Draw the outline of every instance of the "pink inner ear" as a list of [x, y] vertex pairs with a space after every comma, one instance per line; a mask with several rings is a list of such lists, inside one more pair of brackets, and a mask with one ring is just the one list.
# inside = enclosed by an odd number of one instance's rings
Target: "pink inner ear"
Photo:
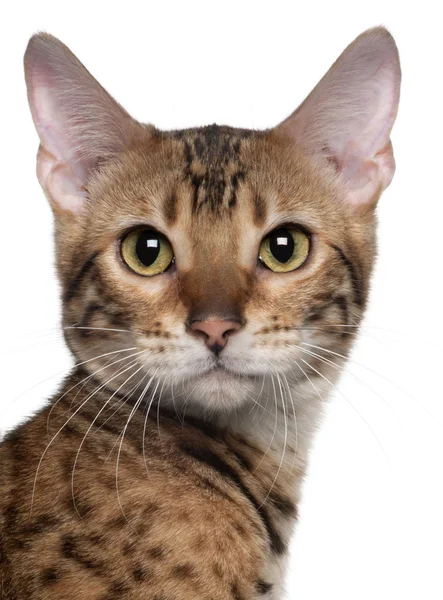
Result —
[[68, 164], [60, 161], [56, 161], [55, 157], [47, 152], [41, 145], [37, 157], [37, 176], [42, 187], [48, 194], [51, 200], [60, 209], [74, 213], [79, 213], [83, 208], [86, 195], [82, 179], [79, 179]]
[[389, 184], [393, 176], [395, 165], [389, 138], [398, 108], [400, 81], [400, 69], [397, 49], [391, 35], [384, 28], [375, 28], [362, 34], [346, 49], [294, 114], [278, 127], [309, 152], [325, 156], [339, 168], [339, 180], [346, 188], [350, 200], [359, 204], [369, 202], [375, 194]]
[[105, 91], [67, 47], [54, 37], [47, 34], [40, 34], [31, 38], [25, 56], [25, 72], [29, 101], [34, 122], [40, 138], [42, 149], [39, 153], [37, 170], [40, 182], [55, 204], [66, 210], [78, 210], [84, 202], [84, 191], [91, 169], [99, 159], [106, 159], [130, 146], [134, 138], [146, 135], [143, 127], [131, 118], [117, 102]]

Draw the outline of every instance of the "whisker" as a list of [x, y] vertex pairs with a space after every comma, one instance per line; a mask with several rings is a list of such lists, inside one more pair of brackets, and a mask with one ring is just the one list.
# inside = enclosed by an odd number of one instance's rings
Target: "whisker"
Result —
[[70, 330], [74, 329], [79, 330], [93, 330], [100, 331], [117, 332], [132, 333], [134, 332], [128, 329], [107, 328], [99, 327], [90, 327], [84, 326], [70, 325], [72, 326], [67, 326], [62, 329], [66, 330]]
[[126, 521], [129, 522], [123, 509], [120, 498], [118, 480], [119, 464], [122, 447], [126, 431], [133, 416], [140, 405], [144, 397], [158, 370], [158, 367], [154, 374], [149, 380], [133, 407], [129, 415], [123, 430], [121, 436], [119, 447], [117, 455], [116, 468], [116, 490], [118, 502], [122, 513]]
[[[129, 380], [142, 370], [143, 366], [141, 366], [125, 380], [111, 395], [98, 412], [92, 421], [82, 439], [75, 457], [72, 471], [71, 482], [71, 492], [74, 508], [77, 513], [81, 519], [83, 518], [78, 511], [75, 499], [74, 485], [75, 471], [79, 456], [83, 445], [89, 433], [100, 415], [109, 403], [127, 383]], [[128, 368], [127, 370], [137, 366], [138, 363], [137, 358]]]
[[283, 412], [284, 416], [284, 439], [283, 450], [281, 456], [280, 462], [276, 474], [268, 492], [263, 500], [260, 505], [260, 508], [265, 504], [269, 497], [274, 487], [277, 480], [283, 464], [286, 450], [288, 434], [287, 418], [286, 409], [281, 381], [278, 373], [276, 373], [278, 385], [279, 385], [282, 403]]
[[313, 344], [309, 344], [306, 342], [302, 342], [302, 345], [306, 345], [312, 347], [322, 350], [330, 354], [338, 357], [343, 358], [377, 376], [391, 385], [410, 399], [419, 407], [434, 421], [441, 427], [443, 427], [443, 425], [436, 416], [429, 411], [426, 407], [422, 406], [418, 400], [408, 392], [387, 377], [365, 365], [353, 359], [348, 358], [341, 354], [325, 348]]
[[343, 366], [338, 364], [331, 360], [321, 356], [317, 353], [304, 349], [300, 346], [294, 344], [294, 347], [298, 348], [302, 352], [308, 355], [318, 359], [327, 364], [331, 366], [337, 370], [346, 372], [375, 394], [383, 403], [388, 409], [392, 411], [392, 408], [389, 404], [373, 387]]
[[[147, 409], [144, 421], [143, 433], [142, 444], [142, 453], [146, 471], [149, 479], [150, 479], [150, 476], [147, 464], [147, 459], [145, 449], [146, 432], [147, 426], [147, 422], [149, 414], [150, 409], [154, 400], [158, 387], [160, 383], [159, 379], [156, 386], [151, 395], [151, 397], [148, 403]], [[161, 389], [160, 396], [161, 396], [165, 383], [164, 381]]]
[[[118, 398], [109, 409], [112, 410], [117, 407], [95, 430], [91, 435], [96, 435], [106, 423], [114, 417], [121, 408], [122, 406], [126, 405], [129, 400], [141, 385], [142, 385], [149, 373], [145, 373], [145, 375], [127, 392], [123, 396]], [[111, 451], [115, 448], [115, 443]]]
[[[94, 390], [82, 403], [79, 408], [77, 408], [60, 429], [56, 433], [47, 445], [38, 463], [36, 473], [34, 480], [31, 499], [31, 505], [30, 514], [32, 514], [32, 509], [34, 501], [36, 485], [39, 471], [43, 460], [46, 454], [53, 443], [63, 429], [76, 415], [87, 402], [100, 391], [109, 383], [118, 377], [126, 371], [123, 371], [116, 374]], [[139, 354], [141, 354], [145, 351], [140, 351]]]
[[296, 365], [297, 366], [313, 388], [322, 403], [325, 403], [325, 400], [309, 376], [304, 370], [298, 362], [298, 361], [294, 359], [294, 361]]
[[126, 351], [136, 350], [136, 346], [129, 348], [123, 349], [105, 353], [84, 361], [79, 362], [48, 377], [35, 384], [11, 400], [0, 412], [0, 415], [12, 405], [15, 402], [23, 396], [31, 391], [40, 385], [62, 374], [72, 371], [72, 369], [77, 367], [110, 355]]
[[365, 425], [371, 434], [373, 438], [376, 442], [384, 458], [389, 470], [391, 478], [393, 493], [393, 510], [395, 513], [396, 499], [396, 494], [395, 481], [393, 471], [391, 464], [383, 447], [375, 433], [372, 428], [358, 410], [346, 396], [326, 377], [319, 371], [302, 358], [300, 358], [301, 361], [323, 379], [343, 398], [358, 416]]
[[[115, 361], [110, 364], [107, 364], [86, 377], [75, 384], [60, 396], [54, 404], [52, 405], [47, 418], [47, 427], [49, 424], [49, 420], [53, 410], [56, 406], [67, 394], [78, 386], [82, 383], [84, 384], [77, 393], [71, 403], [71, 408], [73, 404], [79, 393], [86, 383], [86, 382], [92, 378], [98, 373], [116, 364], [138, 355], [140, 351], [133, 354], [126, 356]], [[128, 349], [124, 349], [126, 350], [116, 351], [119, 352], [128, 351]], [[134, 347], [129, 350], [135, 349]], [[116, 352], [111, 353], [115, 354]]]
[[278, 407], [276, 394], [276, 390], [274, 380], [273, 373], [270, 373], [271, 378], [271, 382], [274, 394], [275, 417], [273, 433], [270, 441], [262, 457], [252, 472], [254, 474], [256, 473], [263, 462], [272, 446], [276, 434], [278, 423]]
[[284, 378], [288, 392], [292, 407], [294, 421], [295, 437], [295, 448], [291, 468], [288, 474], [292, 474], [295, 464], [298, 452], [298, 432], [297, 419], [296, 412], [291, 390], [289, 384], [288, 380], [285, 373], [282, 373], [282, 377]]

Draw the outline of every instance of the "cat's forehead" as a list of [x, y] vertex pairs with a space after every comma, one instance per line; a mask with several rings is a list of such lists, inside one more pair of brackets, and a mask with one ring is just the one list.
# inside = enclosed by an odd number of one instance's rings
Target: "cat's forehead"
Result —
[[117, 222], [122, 228], [147, 223], [166, 233], [172, 228], [190, 232], [198, 238], [220, 228], [233, 236], [239, 227], [246, 228], [265, 229], [283, 222], [299, 222], [309, 227], [324, 221], [332, 225], [341, 219], [339, 207], [331, 200], [335, 189], [318, 174], [309, 159], [292, 147], [286, 147], [269, 132], [214, 125], [204, 127], [172, 131], [149, 130], [149, 136], [139, 145], [121, 156], [117, 162], [101, 169], [91, 188], [91, 217], [95, 225], [112, 226]]
[[199, 213], [202, 209], [215, 213], [223, 212], [234, 208], [238, 200], [237, 193], [240, 183], [246, 179], [251, 166], [241, 149], [245, 141], [260, 137], [260, 133], [245, 129], [238, 129], [226, 126], [219, 126], [214, 124], [205, 127], [168, 132], [160, 134], [179, 144], [178, 152], [182, 151], [184, 160], [183, 167], [183, 174], [188, 183], [192, 188], [192, 210], [194, 214]]
[[262, 137], [265, 133], [248, 129], [237, 128], [223, 125], [213, 124], [201, 127], [162, 132], [158, 134], [173, 140], [178, 140], [183, 142], [186, 150], [186, 157], [189, 163], [197, 160], [209, 168], [225, 165], [231, 161], [238, 161], [243, 140]]

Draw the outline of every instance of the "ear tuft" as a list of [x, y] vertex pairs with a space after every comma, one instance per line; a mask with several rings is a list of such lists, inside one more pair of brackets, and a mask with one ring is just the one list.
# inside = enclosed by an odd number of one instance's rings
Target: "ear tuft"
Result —
[[136, 138], [145, 134], [145, 129], [129, 115], [104, 89], [65, 45], [60, 40], [46, 33], [39, 33], [30, 39], [24, 58], [25, 75], [31, 112], [41, 143], [37, 170], [40, 182], [53, 201], [65, 209], [75, 212], [81, 207], [85, 186], [91, 170], [99, 160], [107, 159], [131, 145]]
[[296, 111], [277, 128], [277, 133], [291, 138], [307, 152], [320, 156], [336, 166], [340, 181], [347, 189], [349, 201], [362, 205], [371, 202], [391, 181], [395, 167], [390, 140], [390, 133], [396, 117], [399, 99], [401, 74], [398, 53], [394, 40], [388, 31], [381, 26], [364, 32], [350, 44]]

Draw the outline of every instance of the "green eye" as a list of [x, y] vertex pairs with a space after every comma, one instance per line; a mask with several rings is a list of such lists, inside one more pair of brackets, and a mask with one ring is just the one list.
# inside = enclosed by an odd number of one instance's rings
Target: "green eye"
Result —
[[155, 231], [147, 229], [139, 229], [131, 232], [123, 239], [121, 246], [121, 252], [124, 262], [136, 273], [142, 276], [153, 276], [164, 272], [171, 264], [174, 258], [172, 246], [164, 236]]
[[292, 271], [300, 267], [304, 263], [308, 256], [310, 248], [310, 237], [301, 229], [296, 227], [292, 228], [285, 228], [281, 227], [273, 231], [263, 239], [260, 246], [259, 255], [259, 259], [266, 267], [275, 272], [287, 272]]

